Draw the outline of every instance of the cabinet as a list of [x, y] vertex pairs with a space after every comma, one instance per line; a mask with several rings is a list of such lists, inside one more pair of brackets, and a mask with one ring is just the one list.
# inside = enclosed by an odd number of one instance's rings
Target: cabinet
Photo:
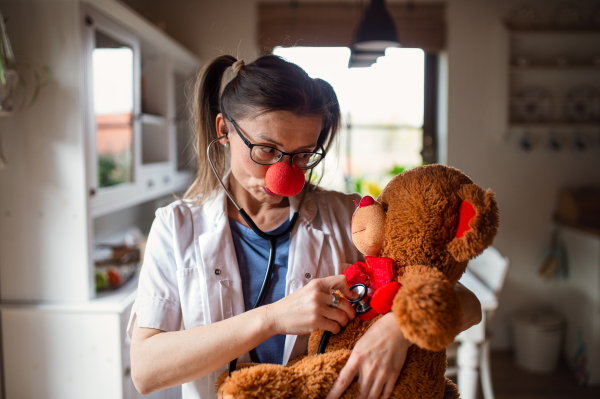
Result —
[[509, 85], [508, 89], [509, 95], [507, 120], [508, 132], [517, 134], [521, 137], [520, 144], [523, 149], [530, 150], [537, 146], [544, 145], [556, 151], [570, 147], [576, 150], [598, 149], [600, 134], [600, 52], [600, 29], [508, 29], [509, 51], [508, 57]]
[[[137, 280], [130, 280], [118, 293], [85, 303], [71, 304], [2, 305], [2, 339], [12, 344], [4, 346], [6, 398], [112, 398], [135, 399], [142, 398], [132, 383], [129, 352], [130, 339], [124, 334], [135, 295]], [[153, 399], [175, 399], [181, 397], [181, 387], [174, 387], [142, 397]]]
[[[567, 320], [563, 348], [565, 358], [572, 362], [579, 351], [579, 358], [577, 362], [577, 371], [587, 375], [589, 385], [600, 385], [600, 314], [598, 310], [600, 306], [600, 231], [594, 229], [569, 226], [561, 223], [559, 227], [559, 240], [565, 247], [568, 257], [569, 276], [567, 280], [559, 282], [554, 282], [552, 289], [554, 293], [552, 304]], [[581, 355], [586, 357], [585, 361], [581, 362]]]
[[[117, 242], [134, 225], [147, 234], [157, 208], [173, 201], [173, 194], [183, 194], [193, 174], [191, 131], [188, 127], [187, 92], [199, 62], [193, 54], [117, 0], [0, 0], [0, 7], [10, 22], [7, 27], [15, 52], [37, 58], [52, 69], [52, 80], [42, 91], [33, 107], [8, 118], [0, 118], [0, 130], [9, 167], [0, 172], [0, 307], [4, 384], [8, 399], [25, 397], [48, 398], [136, 398], [137, 394], [129, 376], [129, 345], [125, 335], [125, 328], [137, 286], [135, 279], [115, 291], [96, 293], [92, 255], [95, 244]], [[151, 395], [156, 399], [180, 397], [180, 387]]]

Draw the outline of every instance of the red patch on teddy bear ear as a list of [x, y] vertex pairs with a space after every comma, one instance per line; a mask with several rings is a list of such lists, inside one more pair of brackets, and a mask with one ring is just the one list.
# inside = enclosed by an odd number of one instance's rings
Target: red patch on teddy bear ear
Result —
[[476, 216], [476, 212], [473, 206], [467, 201], [462, 201], [459, 212], [460, 214], [459, 225], [456, 234], [456, 238], [460, 238], [464, 236], [464, 234], [472, 228], [469, 225], [470, 221]]

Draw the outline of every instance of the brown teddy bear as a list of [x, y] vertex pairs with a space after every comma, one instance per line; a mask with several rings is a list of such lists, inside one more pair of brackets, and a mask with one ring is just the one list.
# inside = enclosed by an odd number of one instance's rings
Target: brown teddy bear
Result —
[[[326, 396], [349, 357], [355, 344], [370, 326], [391, 308], [406, 338], [414, 344], [409, 348], [405, 363], [391, 397], [406, 399], [439, 398], [459, 398], [457, 387], [444, 376], [446, 365], [445, 347], [452, 342], [460, 330], [462, 315], [461, 305], [453, 287], [465, 271], [468, 260], [478, 255], [491, 244], [496, 234], [499, 222], [498, 211], [493, 192], [478, 187], [464, 174], [456, 169], [440, 165], [428, 165], [409, 170], [395, 177], [386, 187], [376, 201], [364, 197], [353, 217], [352, 226], [353, 242], [366, 257], [366, 262], [353, 265], [345, 273], [350, 283], [363, 282], [372, 290], [371, 305], [376, 310], [358, 317], [330, 339], [324, 354], [316, 355], [323, 331], [312, 333], [309, 342], [308, 354], [292, 360], [287, 366], [270, 364], [242, 365], [229, 378], [225, 372], [216, 383], [219, 398], [322, 398]], [[355, 398], [359, 393], [359, 385], [355, 380], [344, 393], [343, 398]]]

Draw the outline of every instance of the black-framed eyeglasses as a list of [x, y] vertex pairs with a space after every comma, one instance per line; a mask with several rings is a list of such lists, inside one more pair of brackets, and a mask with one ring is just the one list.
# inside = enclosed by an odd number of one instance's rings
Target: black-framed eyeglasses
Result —
[[234, 120], [227, 115], [224, 114], [229, 121], [231, 122], [239, 136], [245, 144], [250, 150], [251, 159], [256, 163], [263, 165], [271, 165], [278, 162], [286, 155], [291, 156], [291, 162], [304, 170], [311, 169], [315, 167], [325, 156], [324, 150], [321, 146], [322, 153], [312, 152], [305, 152], [287, 153], [271, 146], [252, 144], [241, 132]]

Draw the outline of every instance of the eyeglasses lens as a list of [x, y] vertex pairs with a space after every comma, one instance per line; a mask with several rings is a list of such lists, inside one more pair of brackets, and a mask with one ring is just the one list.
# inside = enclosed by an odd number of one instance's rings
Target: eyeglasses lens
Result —
[[[252, 148], [251, 157], [256, 162], [265, 165], [273, 164], [279, 161], [283, 155], [280, 151], [272, 147], [266, 146], [255, 146]], [[321, 159], [323, 155], [316, 153], [298, 153], [293, 155], [293, 163], [303, 169], [315, 166]]]

